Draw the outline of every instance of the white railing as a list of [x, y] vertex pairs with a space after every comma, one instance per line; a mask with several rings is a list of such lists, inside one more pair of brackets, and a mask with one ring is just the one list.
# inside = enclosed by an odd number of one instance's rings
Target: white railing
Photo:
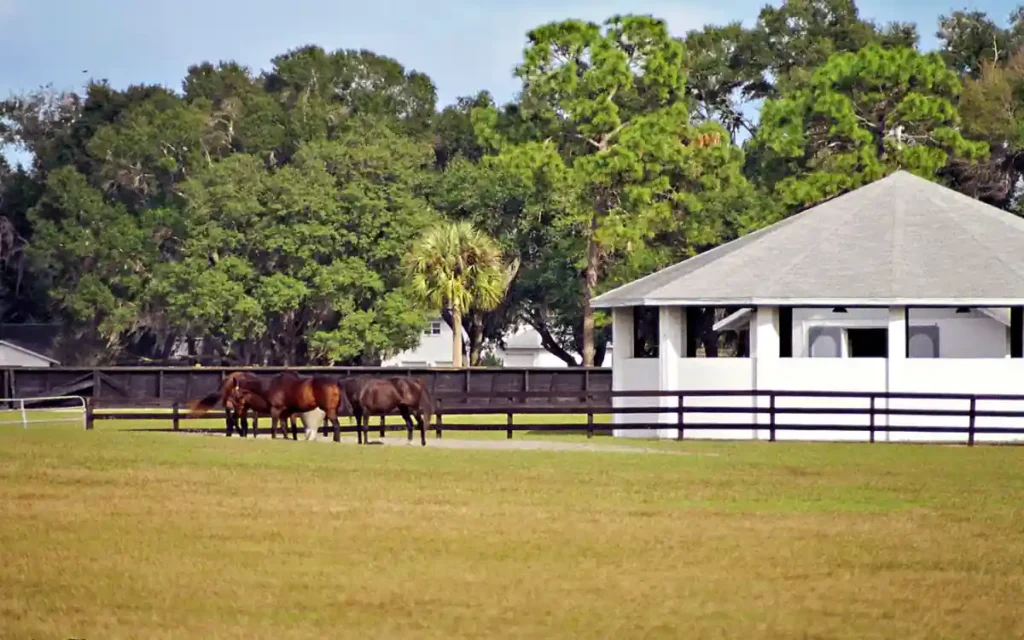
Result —
[[[83, 427], [87, 429], [87, 400], [82, 396], [72, 395], [74, 396], [56, 396], [25, 398], [0, 398], [0, 426], [7, 424], [21, 424], [27, 430], [29, 422], [29, 412], [45, 412], [50, 415], [35, 421], [47, 423], [80, 421]], [[80, 406], [46, 407], [34, 407], [30, 404], [47, 401], [75, 401]], [[4, 414], [16, 413], [20, 416], [16, 419], [7, 419]], [[65, 417], [61, 414], [80, 413], [81, 416]], [[14, 408], [10, 408], [6, 405], [14, 405]]]

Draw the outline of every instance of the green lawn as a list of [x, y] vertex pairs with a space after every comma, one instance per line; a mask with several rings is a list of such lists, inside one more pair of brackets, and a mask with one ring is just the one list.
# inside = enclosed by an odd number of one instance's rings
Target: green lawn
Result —
[[664, 442], [653, 445], [677, 456], [646, 453], [456, 450], [435, 446], [377, 447], [123, 431], [124, 423], [101, 423], [91, 433], [69, 424], [0, 427], [0, 636], [6, 638], [393, 638], [400, 637], [971, 638], [1024, 638], [1024, 448], [860, 444]]

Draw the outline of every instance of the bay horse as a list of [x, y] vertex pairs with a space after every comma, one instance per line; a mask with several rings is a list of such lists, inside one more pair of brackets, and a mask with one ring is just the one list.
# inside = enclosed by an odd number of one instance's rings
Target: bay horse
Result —
[[[278, 424], [281, 420], [317, 409], [323, 410], [334, 429], [334, 442], [340, 442], [340, 424], [338, 416], [344, 397], [341, 384], [335, 379], [324, 376], [301, 377], [292, 371], [285, 371], [272, 379], [268, 385], [264, 397], [268, 404], [271, 417], [271, 437], [275, 438]], [[293, 438], [298, 439], [293, 421]]]
[[[260, 413], [270, 415], [270, 406], [263, 393], [237, 386], [229, 395], [224, 407], [229, 411], [228, 420], [229, 420], [228, 433], [230, 437], [230, 422], [233, 418], [235, 428], [240, 432], [241, 437], [247, 437], [248, 431], [248, 415], [250, 408], [256, 412], [253, 418], [253, 431], [254, 437], [258, 437], [258, 422]], [[297, 431], [296, 414], [288, 417], [292, 427], [293, 440], [297, 440]], [[307, 426], [307, 440], [309, 436], [309, 430]], [[304, 424], [308, 418], [303, 417]], [[237, 427], [240, 420], [241, 428]]]
[[408, 442], [412, 442], [413, 427], [410, 414], [414, 414], [420, 429], [422, 446], [426, 445], [425, 434], [426, 426], [434, 412], [434, 406], [425, 382], [421, 379], [406, 377], [393, 377], [388, 379], [370, 379], [363, 386], [359, 393], [358, 401], [361, 418], [358, 428], [358, 443], [363, 444], [369, 444], [368, 428], [369, 418], [373, 414], [383, 416], [398, 409], [407, 425]]
[[255, 375], [246, 371], [236, 371], [226, 376], [221, 382], [218, 389], [197, 400], [191, 401], [188, 405], [190, 414], [197, 416], [204, 415], [217, 404], [221, 403], [225, 409], [226, 431], [226, 436], [231, 437], [233, 429], [243, 432], [238, 427], [238, 421], [241, 416], [247, 432], [247, 412], [233, 397], [251, 393], [260, 394], [263, 389], [263, 382]]
[[[257, 412], [253, 419], [254, 437], [258, 434], [258, 412], [269, 413], [270, 408], [265, 398], [266, 388], [262, 380], [256, 375], [246, 371], [236, 371], [226, 376], [217, 390], [189, 404], [190, 414], [202, 416], [219, 402], [224, 406], [226, 423], [226, 436], [231, 437], [233, 430], [237, 430], [242, 437], [246, 437], [248, 432], [248, 412], [251, 407]], [[293, 438], [297, 438], [297, 427], [295, 417], [291, 415]]]

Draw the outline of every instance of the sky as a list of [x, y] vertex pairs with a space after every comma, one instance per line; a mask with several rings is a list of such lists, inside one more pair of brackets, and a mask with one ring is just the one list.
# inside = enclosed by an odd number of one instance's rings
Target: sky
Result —
[[[177, 91], [189, 65], [204, 61], [235, 60], [255, 70], [267, 68], [273, 56], [307, 44], [317, 44], [327, 49], [367, 49], [396, 59], [407, 68], [427, 73], [438, 87], [439, 107], [487, 88], [499, 102], [513, 98], [519, 86], [511, 72], [521, 57], [527, 30], [543, 23], [573, 17], [599, 22], [616, 13], [648, 13], [665, 19], [676, 36], [706, 24], [721, 24], [739, 20], [750, 26], [767, 0], [563, 0], [285, 0], [175, 0], [167, 3], [142, 0], [0, 0], [0, 98], [50, 84], [57, 90], [80, 90], [89, 79], [105, 79], [118, 89], [133, 83], [160, 83]], [[896, 20], [917, 22], [924, 49], [934, 48], [938, 16], [955, 8], [978, 8], [1003, 22], [1020, 0], [860, 0], [861, 16], [881, 22]]]

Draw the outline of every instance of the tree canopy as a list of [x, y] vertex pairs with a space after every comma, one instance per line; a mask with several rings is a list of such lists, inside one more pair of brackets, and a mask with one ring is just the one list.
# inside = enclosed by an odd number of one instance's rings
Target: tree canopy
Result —
[[[440, 106], [433, 81], [410, 60], [397, 61], [380, 52], [296, 43], [259, 74], [233, 61], [195, 61], [177, 89], [146, 83], [117, 88], [97, 80], [74, 92], [45, 87], [0, 102], [0, 142], [28, 153], [27, 167], [0, 160], [0, 322], [59, 322], [78, 348], [69, 363], [165, 360], [182, 347], [194, 357], [241, 363], [375, 364], [416, 345], [428, 321], [439, 316], [468, 336], [469, 363], [477, 364], [519, 324], [535, 328], [544, 347], [570, 365], [601, 363], [611, 337], [607, 317], [588, 305], [595, 294], [701, 252], [902, 168], [1016, 213], [1020, 212], [1024, 161], [1024, 30], [1021, 9], [994, 18], [978, 11], [950, 10], [935, 25], [879, 24], [862, 15], [854, 0], [786, 0], [764, 7], [749, 27], [738, 21], [673, 35], [659, 16], [621, 15], [597, 23], [571, 19], [534, 27], [514, 71], [522, 89], [510, 101], [500, 102], [485, 88]], [[442, 267], [485, 256], [501, 280], [453, 278]], [[435, 294], [442, 282], [465, 285], [458, 304]], [[938, 35], [937, 51], [919, 50], [921, 29]], [[410, 258], [419, 255], [422, 269], [410, 271]], [[460, 242], [440, 242], [454, 228]]]

